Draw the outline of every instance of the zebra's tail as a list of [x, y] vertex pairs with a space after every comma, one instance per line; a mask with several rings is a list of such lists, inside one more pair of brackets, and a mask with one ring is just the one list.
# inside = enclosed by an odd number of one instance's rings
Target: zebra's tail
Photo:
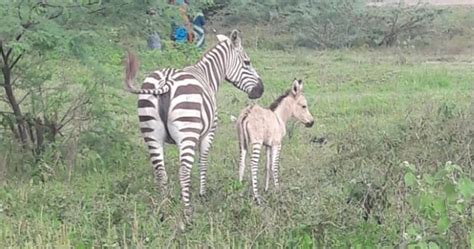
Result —
[[134, 84], [134, 80], [138, 71], [139, 66], [139, 62], [135, 54], [134, 55], [131, 51], [127, 51], [127, 54], [124, 61], [124, 69], [125, 73], [124, 86], [125, 90], [130, 91], [128, 92], [136, 93], [139, 89], [135, 88]]
[[139, 62], [135, 54], [127, 50], [127, 55], [124, 62], [125, 75], [124, 86], [125, 90], [132, 93], [137, 94], [147, 94], [160, 95], [169, 91], [171, 87], [165, 82], [160, 88], [150, 89], [139, 89], [135, 88], [134, 84], [134, 80], [138, 71], [139, 66]]

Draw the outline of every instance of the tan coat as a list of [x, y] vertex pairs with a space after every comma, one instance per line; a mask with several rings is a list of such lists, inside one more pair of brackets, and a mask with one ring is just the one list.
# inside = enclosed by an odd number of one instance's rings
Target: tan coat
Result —
[[286, 133], [286, 123], [291, 117], [295, 117], [299, 121], [310, 127], [314, 124], [314, 120], [307, 107], [307, 102], [302, 93], [303, 86], [301, 81], [295, 80], [289, 90], [278, 98], [269, 108], [264, 108], [258, 105], [248, 106], [242, 111], [237, 120], [237, 130], [239, 139], [240, 149], [239, 181], [242, 181], [245, 169], [245, 161], [249, 144], [252, 150], [251, 159], [252, 184], [255, 200], [260, 204], [260, 198], [258, 194], [257, 179], [258, 162], [262, 146], [265, 146], [267, 157], [265, 190], [267, 190], [270, 176], [270, 172], [272, 172], [275, 186], [278, 190], [278, 174], [279, 156], [281, 148], [281, 142]]

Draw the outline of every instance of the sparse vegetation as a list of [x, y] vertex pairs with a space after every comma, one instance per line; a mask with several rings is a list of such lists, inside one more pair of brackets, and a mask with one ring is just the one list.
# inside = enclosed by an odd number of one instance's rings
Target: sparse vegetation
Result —
[[[171, 66], [178, 67], [194, 62], [200, 55], [200, 50], [185, 46], [175, 49], [168, 43], [164, 51], [145, 51], [145, 36], [109, 23], [100, 29], [93, 42], [78, 41], [80, 52], [70, 51], [65, 58], [54, 46], [43, 50], [30, 49], [18, 63], [13, 73], [20, 76], [20, 84], [14, 86], [14, 93], [21, 97], [31, 91], [21, 104], [23, 114], [30, 112], [35, 117], [62, 117], [80, 99], [89, 99], [54, 140], [44, 144], [40, 154], [25, 148], [12, 131], [9, 104], [0, 102], [0, 248], [61, 247], [88, 248], [94, 247], [149, 248], [175, 247], [350, 248], [468, 248], [474, 245], [473, 219], [474, 139], [474, 74], [472, 63], [472, 9], [452, 9], [450, 15], [434, 21], [437, 35], [451, 39], [421, 46], [399, 46], [375, 49], [361, 48], [329, 50], [310, 50], [284, 45], [282, 50], [275, 45], [288, 36], [273, 36], [272, 32], [252, 36], [267, 25], [249, 28], [242, 26], [247, 51], [263, 79], [266, 91], [259, 104], [269, 105], [295, 77], [304, 78], [306, 96], [316, 123], [312, 130], [295, 123], [289, 124], [281, 156], [281, 193], [270, 192], [262, 195], [267, 204], [259, 207], [252, 201], [249, 177], [242, 186], [237, 180], [238, 144], [232, 119], [251, 101], [227, 83], [219, 92], [220, 120], [214, 146], [211, 150], [207, 201], [198, 197], [198, 178], [194, 167], [192, 192], [195, 211], [193, 223], [185, 232], [180, 229], [182, 210], [177, 179], [177, 150], [171, 145], [165, 152], [172, 196], [164, 200], [156, 190], [145, 147], [140, 137], [137, 123], [135, 98], [121, 89], [121, 60], [124, 51], [119, 43], [134, 44], [142, 63], [143, 74], [157, 67]], [[2, 24], [0, 39], [6, 39]], [[214, 44], [213, 37], [209, 36], [208, 44]], [[216, 20], [213, 25], [223, 27]]]

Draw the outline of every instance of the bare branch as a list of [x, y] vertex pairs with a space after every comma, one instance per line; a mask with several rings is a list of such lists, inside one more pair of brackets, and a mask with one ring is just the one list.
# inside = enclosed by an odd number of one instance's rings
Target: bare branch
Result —
[[63, 14], [63, 9], [61, 9], [61, 11], [53, 15], [48, 17], [49, 21], [50, 20], [57, 18]]
[[2, 101], [8, 104], [9, 104], [8, 100], [7, 100], [6, 96], [2, 95], [0, 99], [0, 101]]
[[24, 95], [20, 101], [18, 101], [18, 104], [21, 104], [26, 98], [28, 96], [31, 94], [31, 91], [28, 92]]
[[106, 9], [106, 7], [102, 7], [95, 10], [91, 10], [93, 11], [88, 12], [88, 14], [94, 14], [102, 11]]
[[5, 53], [3, 49], [3, 46], [0, 46], [0, 53], [2, 57], [3, 61], [4, 68], [8, 67], [7, 63], [8, 59], [8, 57]]
[[19, 76], [16, 77], [16, 78], [11, 81], [10, 85], [13, 85], [11, 86], [15, 85], [19, 78]]
[[77, 101], [72, 103], [59, 122], [59, 125], [58, 130], [60, 130], [75, 118], [75, 114], [78, 109], [87, 104], [90, 103], [90, 98], [83, 98], [85, 99], [80, 99]]
[[11, 71], [13, 68], [16, 64], [21, 58], [23, 55], [23, 53], [19, 55], [13, 62], [10, 66], [11, 67], [9, 67]]
[[59, 5], [47, 3], [41, 5], [46, 6], [54, 8], [80, 8], [86, 6], [90, 6], [100, 4], [100, 1], [96, 1], [92, 2], [90, 1], [89, 3], [85, 4], [66, 5]]

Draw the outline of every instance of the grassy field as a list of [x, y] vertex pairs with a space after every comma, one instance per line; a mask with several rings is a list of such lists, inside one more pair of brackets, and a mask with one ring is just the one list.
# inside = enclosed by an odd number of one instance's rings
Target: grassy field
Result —
[[[417, 51], [379, 50], [374, 51], [362, 50], [317, 51], [297, 50], [289, 52], [256, 50], [248, 51], [264, 81], [266, 91], [259, 104], [268, 105], [289, 87], [293, 78], [302, 78], [306, 82], [304, 91], [316, 123], [310, 130], [295, 122], [288, 124], [288, 135], [284, 141], [281, 159], [282, 193], [262, 192], [266, 202], [265, 206], [257, 206], [252, 202], [248, 173], [243, 187], [237, 180], [238, 145], [234, 127], [230, 117], [252, 102], [229, 84], [223, 86], [219, 95], [219, 128], [210, 157], [207, 201], [198, 197], [197, 166], [193, 170], [192, 202], [195, 208], [193, 224], [183, 232], [180, 228], [181, 219], [176, 148], [169, 146], [166, 151], [166, 164], [172, 192], [171, 199], [165, 199], [156, 191], [144, 144], [139, 136], [135, 113], [135, 97], [121, 92], [119, 82], [114, 89], [123, 96], [125, 109], [117, 113], [122, 121], [116, 124], [134, 145], [118, 150], [127, 154], [127, 160], [110, 162], [107, 168], [93, 166], [101, 158], [78, 158], [82, 163], [73, 169], [63, 168], [46, 170], [40, 181], [17, 177], [3, 180], [0, 186], [0, 248], [61, 247], [88, 248], [92, 247], [149, 248], [186, 247], [237, 248], [310, 248], [315, 247], [338, 248], [392, 248], [418, 242], [452, 248], [467, 248], [473, 239], [472, 197], [465, 199], [461, 217], [448, 212], [449, 228], [439, 232], [438, 215], [426, 216], [412, 205], [410, 195], [414, 190], [407, 185], [405, 161], [412, 165], [419, 179], [435, 173], [449, 161], [460, 166], [465, 175], [473, 179], [474, 99], [474, 68], [472, 52], [454, 56], [439, 54], [425, 54]], [[363, 215], [368, 195], [371, 200], [371, 213], [365, 222]], [[259, 180], [262, 187], [264, 180], [261, 166]], [[164, 220], [160, 221], [160, 211], [165, 213]], [[12, 154], [3, 157], [5, 163]]]

